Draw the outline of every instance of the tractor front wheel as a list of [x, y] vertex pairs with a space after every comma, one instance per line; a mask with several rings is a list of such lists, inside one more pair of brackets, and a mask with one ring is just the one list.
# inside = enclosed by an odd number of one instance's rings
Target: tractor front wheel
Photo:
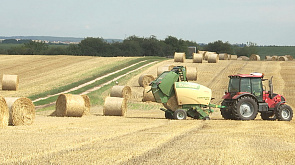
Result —
[[243, 96], [235, 101], [233, 110], [233, 114], [235, 118], [235, 119], [240, 120], [254, 120], [256, 117], [258, 113], [258, 106], [256, 101], [252, 98], [248, 96]]
[[174, 119], [179, 120], [185, 120], [187, 116], [187, 115], [186, 111], [182, 109], [179, 109], [175, 111], [173, 115]]
[[288, 121], [292, 120], [293, 115], [293, 111], [291, 107], [285, 104], [283, 104], [279, 106], [276, 111], [276, 118], [280, 121]]

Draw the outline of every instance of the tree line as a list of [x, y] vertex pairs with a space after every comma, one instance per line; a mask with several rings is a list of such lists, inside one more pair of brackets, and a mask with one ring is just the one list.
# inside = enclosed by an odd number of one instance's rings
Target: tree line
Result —
[[[150, 56], [169, 57], [173, 56], [174, 52], [186, 52], [188, 55], [188, 47], [192, 46], [197, 48], [197, 50], [204, 50], [211, 51], [219, 53], [224, 53], [242, 55], [250, 56], [252, 54], [257, 53], [255, 48], [256, 44], [246, 45], [242, 47], [232, 45], [227, 42], [224, 42], [220, 40], [203, 45], [199, 45], [195, 42], [181, 39], [171, 36], [166, 37], [164, 40], [159, 40], [154, 36], [146, 37], [130, 36], [122, 41], [124, 42], [115, 42], [111, 43], [107, 42], [102, 38], [97, 38], [89, 37], [84, 39], [78, 44], [73, 44], [62, 46], [50, 46], [43, 42], [36, 42], [29, 40], [23, 41], [22, 45], [9, 48], [9, 49], [0, 51], [0, 53], [4, 54], [17, 55], [69, 55], [92, 56], [102, 56], [106, 57], [115, 56]], [[9, 42], [13, 42], [11, 39]]]

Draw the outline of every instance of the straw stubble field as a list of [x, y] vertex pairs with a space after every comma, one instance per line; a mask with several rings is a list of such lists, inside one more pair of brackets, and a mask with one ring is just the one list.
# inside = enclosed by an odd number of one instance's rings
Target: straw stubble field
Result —
[[[209, 121], [193, 120], [178, 121], [165, 119], [162, 111], [158, 110], [161, 105], [154, 103], [141, 103], [143, 88], [138, 85], [138, 78], [143, 74], [148, 74], [156, 76], [158, 66], [169, 64], [197, 67], [198, 73], [198, 78], [196, 82], [209, 87], [213, 90], [214, 103], [220, 103], [223, 94], [227, 87], [228, 75], [237, 73], [264, 72], [267, 79], [273, 76], [274, 92], [285, 95], [290, 106], [295, 109], [294, 82], [295, 75], [292, 71], [295, 67], [295, 62], [285, 61], [219, 61], [219, 63], [205, 63], [195, 64], [190, 60], [185, 60], [185, 63], [174, 63], [172, 59], [156, 64], [133, 77], [125, 84], [131, 87], [132, 93], [126, 117], [102, 116], [102, 106], [91, 106], [92, 115], [84, 116], [80, 118], [70, 117], [52, 117], [48, 115], [54, 110], [38, 112], [34, 123], [29, 126], [8, 127], [0, 130], [0, 159], [2, 163], [55, 164], [171, 164], [272, 164], [295, 164], [295, 122], [264, 121], [258, 116], [254, 121], [239, 121], [223, 120], [217, 108]], [[29, 88], [29, 81], [23, 88]], [[67, 65], [58, 68], [63, 70]], [[10, 64], [12, 69], [14, 64]], [[5, 95], [5, 91], [0, 94]]]

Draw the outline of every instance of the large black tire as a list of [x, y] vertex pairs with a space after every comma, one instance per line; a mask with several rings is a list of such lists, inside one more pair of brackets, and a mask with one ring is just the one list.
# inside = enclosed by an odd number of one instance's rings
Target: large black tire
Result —
[[252, 98], [248, 96], [244, 96], [242, 97], [241, 97], [235, 101], [233, 107], [232, 111], [235, 118], [235, 119], [240, 120], [254, 120], [256, 117], [258, 113], [258, 105], [256, 101]]
[[221, 108], [220, 111], [223, 118], [227, 120], [231, 120], [235, 118], [234, 117], [232, 113], [232, 109], [229, 102], [224, 101], [220, 104], [223, 106], [225, 106], [228, 108]]
[[261, 114], [261, 119], [266, 120], [276, 120], [276, 117], [274, 113], [272, 112], [261, 112], [260, 116]]
[[186, 111], [182, 109], [179, 109], [175, 111], [173, 115], [174, 119], [179, 120], [185, 120], [187, 116], [187, 115]]
[[275, 113], [277, 119], [280, 121], [288, 121], [292, 120], [293, 115], [293, 111], [291, 107], [285, 104], [283, 104], [279, 106], [276, 111], [276, 115]]

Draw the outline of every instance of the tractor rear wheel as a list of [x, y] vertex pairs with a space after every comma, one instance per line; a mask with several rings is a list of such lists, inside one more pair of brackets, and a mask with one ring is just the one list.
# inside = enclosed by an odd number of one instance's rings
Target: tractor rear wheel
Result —
[[293, 115], [293, 111], [291, 107], [285, 104], [283, 104], [279, 106], [276, 111], [276, 118], [280, 121], [288, 121], [292, 120]]
[[240, 120], [254, 120], [256, 117], [258, 113], [258, 106], [256, 101], [252, 98], [248, 96], [242, 96], [234, 102], [234, 108], [232, 109], [235, 119]]
[[186, 111], [182, 109], [179, 109], [175, 111], [173, 115], [174, 119], [179, 120], [185, 120], [187, 116], [187, 115]]

